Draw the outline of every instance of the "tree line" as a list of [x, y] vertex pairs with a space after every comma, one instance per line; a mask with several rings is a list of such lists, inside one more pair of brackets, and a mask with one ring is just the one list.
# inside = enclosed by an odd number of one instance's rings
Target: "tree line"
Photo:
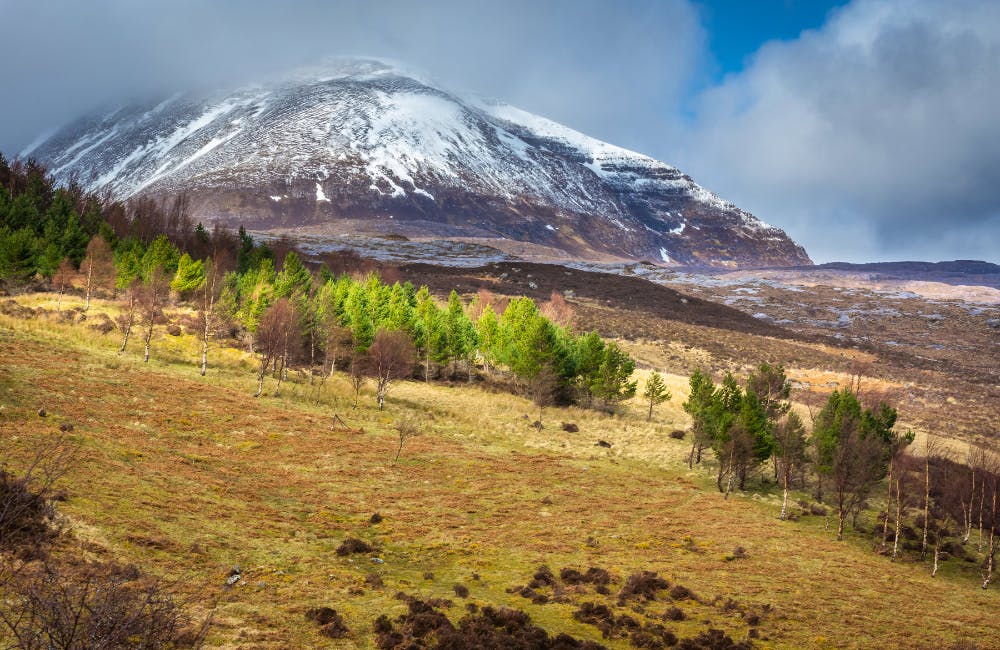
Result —
[[[689, 467], [702, 462], [703, 452], [710, 448], [717, 463], [717, 488], [728, 497], [735, 486], [745, 490], [748, 478], [759, 472], [762, 482], [770, 471], [783, 493], [779, 519], [789, 518], [789, 491], [810, 489], [817, 502], [828, 501], [837, 514], [837, 539], [842, 541], [847, 521], [860, 530], [859, 518], [873, 499], [880, 484], [886, 486], [885, 503], [870, 531], [874, 550], [897, 560], [904, 551], [933, 558], [932, 573], [936, 575], [941, 559], [981, 560], [982, 588], [990, 586], [995, 568], [1000, 490], [1000, 455], [973, 445], [964, 458], [954, 458], [935, 437], [926, 437], [922, 450], [914, 450], [914, 433], [896, 431], [897, 411], [885, 394], [863, 395], [859, 379], [854, 376], [847, 387], [832, 391], [823, 402], [809, 406], [811, 432], [790, 405], [791, 386], [782, 366], [761, 363], [741, 385], [730, 372], [717, 385], [707, 373], [697, 370], [689, 377], [690, 393], [682, 408], [692, 417], [692, 443], [688, 460]], [[974, 556], [965, 548], [977, 536]]]
[[[487, 378], [500, 379], [531, 396], [541, 408], [550, 403], [576, 403], [612, 411], [635, 394], [634, 361], [616, 345], [593, 332], [576, 335], [568, 325], [571, 309], [557, 292], [542, 306], [528, 297], [500, 298], [485, 290], [468, 303], [453, 291], [444, 305], [435, 300], [428, 288], [384, 279], [351, 252], [334, 253], [319, 262], [307, 262], [286, 240], [259, 244], [241, 228], [237, 234], [216, 227], [211, 232], [189, 219], [183, 195], [166, 204], [143, 198], [122, 202], [84, 192], [77, 184], [57, 188], [43, 167], [33, 162], [7, 161], [0, 154], [0, 280], [6, 288], [46, 283], [60, 294], [72, 285], [81, 286], [87, 310], [93, 293], [110, 293], [122, 301], [122, 312], [116, 323], [122, 336], [120, 350], [124, 353], [132, 336], [141, 336], [146, 362], [152, 353], [154, 331], [171, 301], [196, 307], [202, 346], [201, 371], [205, 375], [211, 340], [225, 327], [259, 357], [258, 396], [269, 373], [277, 379], [276, 393], [291, 368], [300, 368], [319, 379], [338, 369], [375, 380], [380, 407], [393, 377], [420, 375], [424, 380], [464, 377], [471, 382], [481, 370]], [[391, 349], [397, 359], [376, 359]]]

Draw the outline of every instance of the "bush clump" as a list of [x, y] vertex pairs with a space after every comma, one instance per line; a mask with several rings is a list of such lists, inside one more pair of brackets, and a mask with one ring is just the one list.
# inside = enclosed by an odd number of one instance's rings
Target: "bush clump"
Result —
[[306, 619], [313, 621], [320, 626], [320, 633], [331, 638], [343, 638], [349, 634], [349, 631], [345, 624], [341, 615], [335, 610], [329, 607], [310, 608], [305, 614]]
[[532, 624], [530, 617], [523, 612], [502, 607], [498, 608], [487, 606], [476, 612], [471, 611], [455, 626], [444, 614], [425, 602], [417, 599], [409, 599], [408, 612], [398, 617], [393, 623], [385, 614], [377, 619], [374, 626], [377, 647], [381, 650], [395, 650], [427, 648], [503, 648], [507, 650], [600, 650], [605, 647], [589, 641], [581, 641], [563, 633], [551, 638], [544, 629]]
[[534, 575], [532, 580], [526, 585], [530, 588], [535, 589], [546, 587], [552, 587], [556, 585], [556, 579], [549, 566], [541, 565]]
[[671, 606], [664, 612], [663, 619], [671, 621], [680, 621], [685, 619], [685, 615], [683, 611], [679, 608], [675, 606]]
[[670, 589], [670, 597], [674, 600], [683, 600], [688, 599], [697, 601], [698, 599], [696, 595], [688, 588], [679, 584]]
[[625, 602], [634, 598], [640, 598], [646, 601], [655, 600], [657, 592], [666, 589], [670, 587], [668, 581], [662, 578], [658, 577], [657, 573], [648, 571], [644, 571], [634, 574], [629, 577], [619, 594], [619, 604], [624, 604]]
[[584, 573], [572, 568], [567, 567], [560, 570], [560, 579], [567, 585], [592, 584], [597, 586], [606, 585], [612, 580], [610, 574], [607, 570], [595, 567], [591, 567]]
[[678, 650], [752, 650], [752, 643], [748, 641], [736, 642], [722, 630], [716, 629], [709, 629], [692, 638], [681, 640], [678, 646]]
[[336, 550], [337, 556], [347, 556], [353, 554], [369, 553], [373, 551], [373, 548], [365, 542], [356, 538], [347, 538]]
[[648, 622], [641, 624], [634, 618], [625, 614], [616, 616], [610, 608], [602, 604], [584, 602], [573, 614], [574, 619], [586, 624], [594, 625], [600, 630], [603, 638], [628, 638], [631, 645], [638, 648], [646, 648], [656, 650], [677, 644], [677, 638], [675, 634], [662, 625]]

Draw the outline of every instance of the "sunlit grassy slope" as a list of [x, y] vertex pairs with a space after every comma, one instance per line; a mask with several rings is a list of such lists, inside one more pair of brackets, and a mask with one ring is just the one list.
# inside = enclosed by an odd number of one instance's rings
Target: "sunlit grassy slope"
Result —
[[[934, 579], [921, 563], [892, 563], [870, 551], [870, 541], [857, 536], [838, 544], [824, 516], [779, 523], [777, 495], [764, 492], [725, 500], [715, 491], [709, 469], [686, 469], [687, 442], [669, 439], [669, 431], [687, 426], [682, 409], [684, 378], [667, 378], [675, 399], [659, 407], [651, 423], [638, 401], [616, 417], [575, 409], [545, 409], [541, 431], [530, 426], [538, 410], [524, 399], [462, 385], [397, 384], [381, 413], [366, 389], [357, 408], [348, 382], [339, 374], [320, 387], [296, 376], [277, 397], [253, 398], [252, 358], [236, 349], [213, 349], [208, 377], [198, 377], [194, 337], [157, 335], [152, 362], [142, 364], [139, 343], [119, 357], [116, 334], [101, 335], [80, 324], [0, 316], [0, 436], [13, 466], [39, 438], [57, 435], [59, 423], [72, 423], [81, 448], [64, 485], [70, 498], [59, 506], [72, 524], [69, 550], [133, 562], [173, 583], [201, 616], [215, 607], [210, 648], [373, 647], [372, 623], [380, 613], [399, 614], [405, 609], [396, 592], [452, 599], [448, 614], [458, 621], [468, 602], [521, 608], [550, 633], [562, 631], [616, 648], [630, 647], [624, 639], [602, 639], [596, 628], [574, 620], [571, 613], [584, 601], [613, 605], [624, 578], [639, 570], [651, 570], [697, 594], [699, 601], [677, 601], [687, 619], [667, 624], [682, 639], [714, 626], [741, 640], [749, 634], [748, 615], [760, 616], [758, 647], [785, 648], [866, 647], [946, 647], [965, 637], [985, 648], [1000, 647], [1000, 595], [977, 587], [975, 566], [950, 565]], [[542, 563], [553, 569], [603, 567], [618, 578], [607, 597], [588, 587], [568, 587], [562, 601], [536, 605], [507, 588], [526, 584]], [[352, 634], [341, 641], [322, 638], [303, 612], [324, 604], [342, 613]], [[654, 620], [672, 604], [665, 593], [652, 603], [629, 603], [615, 610]], [[413, 421], [424, 434], [407, 441], [398, 463], [391, 464], [398, 442], [395, 424]], [[349, 536], [375, 544], [377, 553], [340, 557], [334, 551]], [[222, 586], [234, 564], [242, 569], [243, 581], [232, 589]], [[460, 582], [471, 591], [467, 600], [457, 597], [452, 588]], [[332, 428], [335, 413], [356, 431]], [[563, 432], [561, 422], [577, 423], [580, 432]], [[383, 587], [365, 583], [371, 573], [381, 576]], [[731, 559], [735, 547], [745, 548], [745, 558]], [[377, 525], [368, 521], [375, 511], [385, 519]]]

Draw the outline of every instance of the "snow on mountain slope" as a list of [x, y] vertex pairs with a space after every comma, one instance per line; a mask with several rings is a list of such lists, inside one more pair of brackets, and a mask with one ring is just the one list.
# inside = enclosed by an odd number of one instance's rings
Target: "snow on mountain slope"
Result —
[[78, 120], [42, 142], [30, 154], [47, 163], [60, 181], [75, 178], [90, 189], [107, 189], [120, 198], [188, 193], [194, 217], [257, 228], [306, 228], [313, 232], [399, 233], [409, 236], [508, 238], [562, 249], [580, 257], [613, 256], [694, 265], [785, 265], [809, 263], [806, 253], [783, 233], [709, 192], [672, 166], [587, 136], [562, 125], [500, 102], [462, 99], [379, 61], [345, 61], [293, 73], [282, 79], [212, 95], [183, 94]]

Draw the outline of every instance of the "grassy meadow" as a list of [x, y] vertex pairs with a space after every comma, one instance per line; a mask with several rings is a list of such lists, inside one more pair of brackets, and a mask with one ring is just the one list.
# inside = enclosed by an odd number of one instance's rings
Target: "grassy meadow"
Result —
[[[872, 538], [854, 532], [835, 542], [835, 512], [779, 522], [780, 491], [753, 481], [749, 491], [726, 500], [715, 490], [713, 465], [687, 470], [688, 442], [668, 435], [690, 424], [682, 409], [687, 378], [657, 363], [655, 345], [641, 351], [640, 361], [663, 368], [674, 399], [657, 407], [651, 422], [639, 397], [616, 416], [575, 408], [545, 408], [540, 429], [531, 426], [539, 410], [526, 399], [474, 385], [397, 382], [380, 412], [369, 384], [357, 402], [347, 377], [338, 372], [323, 383], [293, 372], [276, 398], [270, 377], [263, 398], [253, 399], [255, 359], [243, 350], [213, 344], [206, 377], [198, 376], [200, 342], [189, 332], [174, 337], [157, 327], [151, 362], [142, 364], [142, 341], [135, 332], [125, 354], [119, 355], [120, 335], [90, 329], [98, 313], [116, 314], [117, 304], [97, 300], [84, 323], [51, 315], [26, 318], [0, 314], [0, 429], [7, 466], [16, 469], [44, 439], [67, 434], [79, 446], [72, 466], [61, 484], [68, 498], [57, 507], [70, 527], [57, 552], [130, 562], [164, 579], [197, 619], [213, 618], [206, 645], [213, 648], [373, 648], [372, 622], [383, 612], [393, 618], [407, 609], [396, 593], [451, 600], [444, 610], [457, 623], [470, 603], [522, 609], [551, 634], [561, 632], [616, 648], [633, 648], [625, 637], [609, 638], [572, 615], [583, 602], [601, 603], [641, 621], [659, 621], [684, 640], [712, 627], [762, 648], [942, 648], [967, 639], [984, 648], [1000, 647], [1000, 592], [979, 589], [978, 564], [952, 561], [932, 579], [928, 562], [893, 562], [872, 552]], [[526, 585], [542, 564], [553, 569], [599, 567], [613, 574], [609, 595], [589, 585], [561, 585], [544, 592], [549, 602], [533, 602], [512, 589]], [[619, 604], [617, 595], [626, 577], [649, 570], [695, 595], [671, 598], [668, 591]], [[322, 637], [304, 612], [322, 605], [340, 611], [350, 632], [342, 640]], [[347, 537], [373, 545], [374, 552], [342, 556], [335, 551]], [[412, 422], [421, 434], [406, 441], [397, 463], [398, 424]], [[54, 295], [19, 296], [19, 304], [55, 310]], [[684, 612], [684, 620], [663, 622], [663, 612], [674, 605]], [[234, 565], [243, 579], [232, 587], [225, 584]], [[62, 310], [82, 304], [78, 297], [64, 297]], [[563, 431], [562, 423], [575, 423], [578, 432]], [[468, 597], [458, 596], [455, 585], [467, 587]]]

